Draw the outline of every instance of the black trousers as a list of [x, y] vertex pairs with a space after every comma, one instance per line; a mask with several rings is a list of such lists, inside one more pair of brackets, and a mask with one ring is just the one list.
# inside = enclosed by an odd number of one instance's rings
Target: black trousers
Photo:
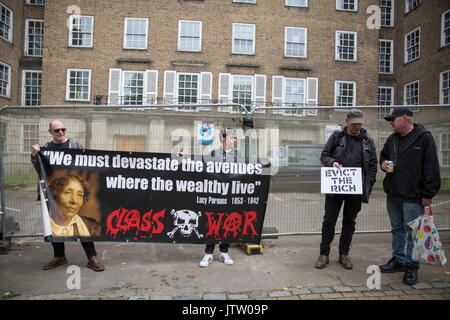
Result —
[[[92, 257], [97, 255], [95, 248], [94, 242], [83, 242], [82, 240], [81, 244], [85, 252], [88, 259], [88, 260]], [[52, 244], [54, 251], [54, 256], [56, 257], [60, 257], [65, 256], [65, 246], [64, 242], [52, 242]]]
[[[208, 254], [213, 254], [215, 248], [215, 244], [207, 244], [205, 249], [205, 253]], [[219, 247], [220, 252], [224, 253], [228, 253], [228, 250], [230, 245], [228, 244], [220, 244]]]
[[339, 245], [339, 255], [348, 255], [349, 249], [355, 229], [357, 215], [361, 209], [361, 195], [333, 195], [327, 194], [325, 200], [325, 213], [322, 225], [322, 238], [320, 246], [320, 255], [329, 255], [330, 250], [330, 246], [334, 238], [336, 224], [343, 202], [344, 204], [342, 226], [342, 228]]

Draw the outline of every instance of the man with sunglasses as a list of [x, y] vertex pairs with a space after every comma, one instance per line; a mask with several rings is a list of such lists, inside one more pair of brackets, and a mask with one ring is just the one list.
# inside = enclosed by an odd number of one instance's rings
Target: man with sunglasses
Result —
[[[54, 120], [50, 122], [48, 132], [53, 136], [53, 140], [46, 143], [43, 147], [63, 148], [82, 149], [84, 148], [75, 138], [66, 138], [66, 129], [63, 122], [59, 120]], [[105, 268], [103, 264], [99, 261], [95, 248], [94, 242], [88, 241], [81, 241], [81, 243], [88, 259], [88, 267], [95, 271], [103, 271]], [[51, 270], [68, 262], [65, 256], [65, 247], [64, 242], [51, 242], [54, 250], [54, 258], [42, 268], [45, 270]], [[37, 144], [32, 146], [31, 160], [35, 168], [39, 173], [39, 167], [37, 154], [40, 150], [40, 146]]]
[[386, 264], [379, 266], [382, 273], [404, 272], [403, 280], [404, 284], [413, 285], [417, 283], [419, 264], [411, 258], [413, 245], [411, 230], [406, 224], [418, 217], [422, 213], [423, 207], [431, 205], [431, 199], [440, 191], [440, 169], [436, 145], [431, 133], [421, 125], [413, 122], [413, 113], [410, 109], [403, 107], [398, 107], [393, 109], [392, 113], [384, 118], [393, 127], [393, 133], [388, 137], [380, 154], [380, 167], [386, 174], [383, 183], [384, 190], [387, 195], [386, 205], [392, 228], [392, 244], [393, 256]]

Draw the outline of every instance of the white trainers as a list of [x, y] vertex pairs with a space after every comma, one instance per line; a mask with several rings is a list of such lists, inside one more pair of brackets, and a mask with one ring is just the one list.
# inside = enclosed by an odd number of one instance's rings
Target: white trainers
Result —
[[211, 254], [205, 254], [199, 265], [201, 266], [199, 267], [207, 267], [213, 260], [213, 255]]
[[229, 253], [222, 253], [221, 251], [220, 256], [220, 260], [226, 265], [233, 265], [233, 261], [228, 254]]

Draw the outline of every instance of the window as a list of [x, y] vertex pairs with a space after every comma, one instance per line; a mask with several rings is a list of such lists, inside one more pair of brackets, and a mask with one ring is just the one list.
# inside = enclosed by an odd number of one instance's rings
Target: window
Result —
[[123, 105], [143, 105], [144, 79], [144, 72], [124, 71], [123, 94], [123, 100], [124, 98]]
[[21, 124], [21, 130], [20, 151], [22, 153], [31, 153], [33, 145], [38, 144], [39, 130], [39, 125], [37, 124], [23, 123], [25, 124]]
[[29, 106], [40, 105], [41, 99], [41, 89], [42, 71], [29, 71], [25, 70], [23, 71], [22, 86], [22, 105]]
[[357, 32], [336, 31], [336, 46], [335, 59], [343, 61], [357, 61]]
[[306, 58], [307, 56], [307, 28], [285, 27], [285, 56], [289, 57], [293, 57]]
[[443, 132], [439, 134], [440, 140], [439, 138], [440, 144], [440, 162], [442, 166], [449, 167], [450, 165], [450, 132]]
[[250, 3], [256, 3], [256, 0], [233, 0], [233, 2]]
[[12, 42], [12, 34], [13, 18], [13, 14], [12, 10], [11, 10], [0, 2], [0, 37], [4, 39], [9, 42]]
[[308, 6], [308, 0], [286, 0], [286, 1], [285, 5], [288, 6], [306, 7]]
[[[389, 87], [379, 86], [378, 89], [378, 105], [381, 106], [389, 106], [394, 104], [394, 89], [393, 87]], [[389, 107], [380, 107], [378, 110], [378, 119], [380, 120], [384, 120], [384, 116], [388, 116], [391, 112], [391, 108]]]
[[379, 40], [379, 73], [393, 73], [393, 40]]
[[405, 63], [407, 63], [419, 58], [420, 56], [420, 27], [419, 27], [405, 35]]
[[202, 31], [202, 21], [179, 21], [179, 26], [178, 49], [180, 51], [193, 51], [197, 52], [201, 51]]
[[336, 9], [338, 10], [353, 11], [357, 11], [358, 9], [358, 5], [357, 0], [336, 0]]
[[0, 96], [6, 97], [9, 98], [10, 96], [11, 74], [11, 66], [8, 65], [1, 62], [0, 63]]
[[255, 24], [247, 24], [233, 23], [233, 29], [232, 34], [233, 32], [232, 53], [235, 54], [255, 54]]
[[148, 19], [130, 18], [125, 18], [125, 25], [124, 48], [127, 49], [147, 49], [147, 37], [148, 23]]
[[232, 78], [232, 102], [240, 104], [250, 108], [252, 102], [253, 76], [246, 76], [234, 75]]
[[[285, 103], [285, 106], [289, 107], [300, 106], [305, 106], [306, 97], [305, 90], [306, 85], [305, 84], [305, 79], [297, 78], [285, 78], [285, 95], [284, 99]], [[305, 109], [301, 109], [293, 110], [286, 109], [284, 112], [285, 115], [296, 115], [303, 116]]]
[[90, 101], [90, 90], [91, 70], [85, 69], [68, 69], [67, 77], [66, 100], [73, 101]]
[[335, 105], [338, 106], [352, 106], [356, 105], [356, 83], [354, 82], [340, 81], [335, 81]]
[[450, 44], [450, 9], [448, 10], [447, 10], [442, 14], [441, 23], [441, 48]]
[[450, 104], [450, 70], [443, 71], [445, 72], [440, 73], [440, 104]]
[[94, 17], [90, 16], [84, 16], [74, 15], [70, 17], [70, 21], [69, 46], [76, 47], [93, 47], [93, 33]]
[[36, 20], [26, 19], [26, 26], [25, 49], [25, 56], [42, 56], [43, 40], [44, 24], [44, 20]]
[[381, 26], [386, 27], [390, 27], [394, 26], [394, 16], [393, 12], [394, 8], [393, 9], [394, 4], [394, 0], [380, 0], [381, 18]]
[[407, 105], [418, 105], [419, 103], [419, 80], [409, 83], [404, 86], [404, 104]]
[[421, 3], [421, 0], [405, 0], [405, 13], [407, 13], [413, 10], [418, 7]]
[[27, 4], [36, 5], [43, 5], [45, 4], [45, 0], [27, 0]]
[[178, 76], [178, 103], [183, 104], [197, 103], [198, 92], [199, 86], [199, 75], [195, 74], [179, 73]]

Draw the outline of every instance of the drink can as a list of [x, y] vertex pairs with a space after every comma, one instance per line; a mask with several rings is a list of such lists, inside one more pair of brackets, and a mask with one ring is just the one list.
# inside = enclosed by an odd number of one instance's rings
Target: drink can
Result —
[[387, 172], [390, 173], [394, 172], [394, 165], [395, 167], [394, 161], [387, 161], [388, 167]]

